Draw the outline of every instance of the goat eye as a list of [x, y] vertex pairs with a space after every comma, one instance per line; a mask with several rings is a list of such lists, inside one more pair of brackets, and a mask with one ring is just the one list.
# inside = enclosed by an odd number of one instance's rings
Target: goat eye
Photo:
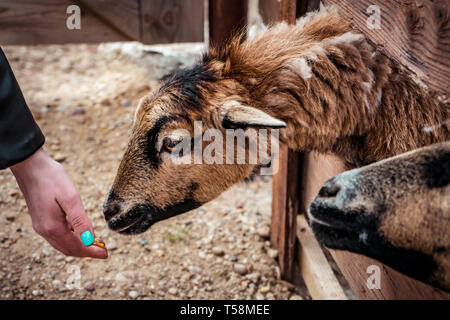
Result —
[[171, 138], [166, 137], [163, 141], [162, 151], [172, 152], [177, 145], [182, 141], [180, 140], [172, 140]]

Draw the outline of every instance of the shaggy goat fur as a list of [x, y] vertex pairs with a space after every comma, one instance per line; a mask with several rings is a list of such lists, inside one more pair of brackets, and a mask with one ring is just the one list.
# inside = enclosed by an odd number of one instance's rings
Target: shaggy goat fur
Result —
[[308, 212], [312, 228], [318, 239], [325, 245], [331, 248], [355, 251], [375, 258], [406, 274], [444, 289], [450, 292], [450, 141], [429, 146], [363, 167], [345, 172], [327, 181], [311, 204]]
[[[296, 27], [281, 23], [270, 27], [263, 33], [247, 40], [240, 35], [221, 48], [213, 48], [191, 69], [181, 71], [170, 78], [156, 91], [142, 99], [137, 109], [131, 137], [109, 196], [103, 209], [110, 228], [125, 233], [141, 233], [155, 222], [189, 210], [213, 199], [232, 185], [249, 176], [255, 169], [255, 164], [203, 164], [175, 165], [170, 162], [164, 145], [175, 129], [184, 129], [192, 133], [194, 120], [201, 120], [205, 128], [216, 128], [223, 131], [227, 128], [272, 127], [287, 126], [280, 130], [280, 140], [292, 149], [302, 151], [313, 150], [338, 153], [352, 167], [370, 163], [423, 146], [449, 139], [449, 108], [433, 98], [398, 66], [377, 51], [332, 8], [326, 8], [298, 20]], [[425, 127], [437, 129], [423, 131]]]

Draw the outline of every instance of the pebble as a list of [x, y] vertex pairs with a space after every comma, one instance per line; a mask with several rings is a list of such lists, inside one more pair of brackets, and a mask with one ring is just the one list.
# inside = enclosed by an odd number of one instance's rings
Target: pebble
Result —
[[270, 290], [270, 285], [266, 285], [268, 286], [263, 286], [260, 288], [260, 292], [263, 294], [267, 294]]
[[95, 284], [93, 283], [89, 283], [91, 284], [88, 284], [85, 288], [86, 291], [90, 292], [94, 292], [96, 288], [95, 289]]
[[238, 260], [237, 256], [232, 256], [231, 261], [232, 262], [237, 262]]
[[303, 298], [299, 295], [291, 295], [293, 296], [289, 297], [289, 300], [303, 300]]
[[54, 158], [55, 161], [60, 162], [64, 162], [67, 158], [64, 154], [60, 153], [56, 153], [53, 158]]
[[176, 295], [178, 291], [176, 288], [173, 287], [169, 289], [168, 292], [168, 293], [172, 295]]
[[234, 271], [239, 274], [242, 275], [246, 275], [248, 273], [248, 269], [245, 265], [241, 264], [236, 264], [234, 267]]
[[198, 255], [201, 259], [205, 259], [206, 257], [206, 253], [203, 251], [199, 251]]
[[121, 101], [123, 107], [127, 107], [131, 106], [131, 102], [128, 100], [127, 99], [123, 99], [122, 102]]
[[225, 253], [223, 248], [219, 246], [217, 246], [212, 248], [212, 253], [217, 256], [223, 256], [224, 254]]
[[264, 226], [265, 227], [259, 227], [256, 231], [256, 232], [260, 237], [264, 239], [268, 239], [270, 235], [270, 229], [268, 227]]
[[39, 290], [33, 290], [32, 293], [33, 296], [37, 296], [41, 294], [40, 293]]
[[273, 259], [276, 259], [278, 256], [278, 251], [275, 249], [268, 249], [267, 252], [269, 256]]
[[57, 279], [56, 279], [52, 281], [52, 285], [55, 287], [59, 287], [61, 283], [61, 281]]
[[16, 213], [14, 212], [7, 212], [5, 215], [6, 220], [11, 222], [15, 220], [16, 216]]
[[84, 108], [80, 107], [77, 108], [76, 107], [72, 113], [71, 112], [72, 116], [80, 115], [84, 115], [86, 112]]
[[128, 295], [129, 295], [130, 298], [135, 299], [139, 296], [139, 293], [136, 291], [130, 291]]
[[108, 245], [107, 247], [109, 251], [113, 251], [117, 249], [118, 247], [115, 241], [108, 241]]

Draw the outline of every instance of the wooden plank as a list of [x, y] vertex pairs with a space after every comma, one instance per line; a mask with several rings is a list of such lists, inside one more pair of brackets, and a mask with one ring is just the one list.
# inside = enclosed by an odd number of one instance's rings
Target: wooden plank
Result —
[[[440, 290], [402, 274], [384, 265], [378, 261], [358, 254], [345, 251], [335, 250], [329, 250], [334, 259], [351, 287], [356, 296], [360, 299], [385, 299], [389, 300], [396, 299], [450, 299], [450, 294], [444, 292]], [[339, 157], [332, 155], [325, 155], [314, 152], [305, 154], [301, 171], [301, 176], [300, 180], [302, 184], [300, 188], [302, 194], [300, 207], [303, 212], [307, 209], [310, 203], [317, 194], [323, 184], [330, 178], [344, 171], [345, 167], [342, 161]], [[381, 278], [381, 290], [367, 288], [366, 283], [369, 276], [366, 268], [370, 265], [378, 265], [382, 271]]]
[[294, 272], [296, 237], [296, 225], [298, 209], [298, 172], [299, 164], [298, 153], [287, 149], [287, 146], [280, 147], [279, 169], [273, 178], [272, 210], [271, 241], [273, 247], [277, 248], [278, 252], [278, 260], [280, 267], [281, 277], [286, 280], [293, 280]]
[[108, 1], [88, 0], [77, 0], [76, 3], [96, 14], [98, 18], [104, 21], [108, 25], [114, 28], [125, 37], [131, 40], [141, 40], [140, 11], [140, 0], [112, 0]]
[[[299, 154], [291, 150], [288, 150], [287, 146], [280, 146], [279, 170], [273, 177], [272, 211], [271, 234], [271, 242], [274, 247], [278, 249], [278, 256], [281, 274], [282, 278], [289, 281], [293, 279], [294, 275], [295, 250], [296, 242], [296, 228], [298, 209], [298, 182]], [[296, 0], [282, 0], [280, 4], [280, 14], [282, 19], [290, 24], [295, 23], [296, 4]]]
[[321, 248], [307, 222], [304, 215], [298, 215], [297, 222], [297, 237], [299, 241], [298, 251], [299, 265], [303, 279], [307, 286], [311, 297], [316, 300], [346, 300], [348, 299], [332, 270]]
[[204, 0], [141, 0], [142, 32], [142, 42], [147, 44], [156, 43], [189, 42], [202, 42], [204, 38]]
[[[376, 0], [323, 0], [324, 4], [329, 5], [333, 4], [340, 8], [340, 12], [350, 20], [377, 46], [379, 50], [385, 53], [397, 62], [411, 70], [432, 90], [438, 95], [449, 95], [450, 84], [450, 9], [448, 0], [398, 0], [394, 1]], [[372, 5], [380, 7], [381, 29], [371, 29], [372, 25], [367, 23], [368, 19], [374, 13], [367, 13], [367, 8]]]
[[16, 45], [23, 44], [27, 45], [42, 44], [77, 43], [89, 43], [105, 41], [125, 41], [129, 39], [119, 32], [111, 28], [91, 12], [85, 8], [81, 8], [81, 29], [77, 30], [69, 30], [66, 25], [66, 21], [69, 16], [67, 13], [67, 7], [75, 3], [69, 0], [42, 0], [34, 2], [27, 0], [0, 0], [0, 45]]
[[248, 0], [209, 0], [209, 30], [210, 44], [215, 45], [222, 45], [237, 32], [243, 30], [247, 22]]
[[262, 18], [265, 25], [272, 24], [280, 20], [280, 2], [277, 0], [259, 0], [259, 12]]

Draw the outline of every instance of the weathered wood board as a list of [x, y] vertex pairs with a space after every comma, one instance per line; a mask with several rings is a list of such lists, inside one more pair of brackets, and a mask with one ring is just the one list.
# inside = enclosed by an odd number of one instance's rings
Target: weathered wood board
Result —
[[155, 43], [155, 38], [160, 43], [185, 42], [199, 42], [203, 41], [204, 29], [204, 0], [141, 0], [142, 34], [141, 41], [146, 44]]
[[281, 277], [286, 280], [292, 280], [294, 276], [294, 265], [296, 250], [296, 226], [299, 200], [298, 193], [298, 153], [288, 150], [287, 147], [280, 147], [280, 158], [278, 171], [273, 177], [273, 185], [278, 187], [272, 189], [272, 211], [271, 236], [271, 245], [278, 250], [278, 259], [280, 267]]
[[248, 0], [209, 0], [209, 30], [210, 44], [215, 45], [220, 45], [224, 43], [236, 33], [244, 29], [247, 23]]
[[[91, 43], [114, 41], [140, 41], [147, 44], [156, 43], [185, 42], [202, 42], [204, 37], [204, 0], [110, 0], [106, 1], [90, 0], [42, 0], [38, 1], [20, 0], [0, 0], [0, 45], [13, 44], [31, 45], [38, 44]], [[67, 13], [67, 8], [71, 5], [78, 5], [81, 11], [80, 20], [80, 29], [69, 29], [65, 23], [72, 13]]]
[[321, 248], [307, 222], [304, 215], [298, 215], [297, 220], [297, 237], [299, 241], [298, 254], [298, 262], [300, 271], [305, 282], [308, 288], [309, 293], [314, 300], [346, 300], [348, 299], [332, 270]]

